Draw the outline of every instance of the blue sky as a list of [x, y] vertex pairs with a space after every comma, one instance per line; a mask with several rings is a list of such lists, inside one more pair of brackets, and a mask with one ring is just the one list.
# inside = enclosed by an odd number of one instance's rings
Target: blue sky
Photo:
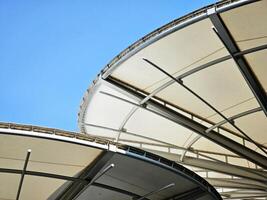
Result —
[[77, 131], [77, 115], [80, 103], [84, 93], [99, 71], [115, 56], [125, 48], [146, 34], [176, 18], [180, 17], [190, 12], [216, 1], [212, 0], [145, 0], [99, 0], [91, 1], [87, 0], [43, 1], [15, 1], [0, 0], [0, 84], [1, 88], [0, 109], [0, 121], [39, 125]]

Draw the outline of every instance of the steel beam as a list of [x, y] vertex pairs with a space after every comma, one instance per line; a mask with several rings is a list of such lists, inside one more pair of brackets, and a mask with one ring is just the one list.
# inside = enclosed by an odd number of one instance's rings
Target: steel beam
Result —
[[261, 84], [246, 60], [243, 56], [235, 56], [234, 54], [240, 52], [239, 48], [238, 47], [226, 26], [220, 16], [215, 12], [208, 16], [214, 26], [216, 31], [215, 31], [221, 41], [230, 54], [237, 65], [240, 71], [247, 83], [256, 98], [258, 102], [261, 106], [266, 116], [267, 116], [267, 96], [265, 91]]
[[[248, 160], [266, 169], [267, 169], [267, 161], [266, 157], [242, 145], [223, 135], [214, 131], [214, 130], [208, 133], [204, 132], [207, 128], [207, 127], [169, 108], [151, 99], [146, 102], [146, 109], [147, 109], [156, 114], [172, 121], [188, 129], [197, 133], [219, 145]], [[144, 95], [137, 92], [128, 87], [124, 86], [123, 84], [116, 80], [116, 81], [109, 78], [106, 81], [113, 85], [113, 89], [117, 88], [117, 90], [127, 95], [132, 98], [142, 100], [144, 97]]]

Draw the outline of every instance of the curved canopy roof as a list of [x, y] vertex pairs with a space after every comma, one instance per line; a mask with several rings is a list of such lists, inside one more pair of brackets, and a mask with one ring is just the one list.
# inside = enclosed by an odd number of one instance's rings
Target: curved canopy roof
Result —
[[189, 166], [216, 187], [225, 198], [252, 198], [267, 196], [266, 190], [267, 148], [267, 122], [266, 118], [267, 112], [267, 69], [266, 65], [267, 61], [267, 1], [239, 0], [235, 1], [223, 1], [196, 11], [171, 22], [142, 38], [114, 58], [101, 72], [85, 94], [80, 109], [78, 123], [82, 132], [100, 136], [123, 143], [133, 145], [161, 154], [185, 165]]
[[72, 133], [64, 131], [40, 127], [4, 123], [0, 123], [0, 200], [12, 199], [21, 200], [40, 200], [44, 199], [55, 200], [68, 200], [72, 199], [83, 200], [88, 199], [107, 200], [130, 200], [134, 199], [139, 200], [146, 200], [153, 199], [157, 200], [168, 199], [181, 199], [218, 200], [222, 198], [211, 185], [195, 173], [174, 162], [151, 153], [139, 149], [97, 138], [76, 133]]

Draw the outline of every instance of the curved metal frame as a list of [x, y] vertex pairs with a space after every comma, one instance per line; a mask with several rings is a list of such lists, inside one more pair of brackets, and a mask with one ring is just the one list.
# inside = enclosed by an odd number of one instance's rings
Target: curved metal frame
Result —
[[208, 18], [207, 11], [212, 8], [215, 9], [217, 13], [225, 12], [225, 11], [241, 6], [258, 1], [259, 0], [246, 0], [234, 2], [230, 0], [228, 1], [218, 2], [205, 7], [188, 14], [173, 21], [167, 24], [145, 36], [124, 50], [112, 60], [107, 64], [101, 72], [102, 78], [106, 79], [116, 67], [127, 59], [146, 47], [158, 40], [174, 32], [192, 24], [201, 20]]

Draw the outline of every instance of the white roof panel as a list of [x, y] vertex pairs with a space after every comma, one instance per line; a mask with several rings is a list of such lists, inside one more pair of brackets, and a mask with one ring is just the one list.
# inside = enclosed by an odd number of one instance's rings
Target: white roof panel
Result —
[[231, 34], [237, 43], [240, 49], [243, 50], [261, 45], [267, 43], [267, 31], [266, 27], [267, 15], [266, 9], [267, 5], [267, 1], [263, 0], [261, 1], [255, 2], [251, 4], [245, 5], [235, 9], [230, 10], [221, 14], [221, 16]]
[[41, 140], [37, 138], [27, 137], [22, 137], [7, 135], [1, 135], [0, 146], [1, 163], [1, 167], [5, 168], [22, 169], [25, 161], [27, 150], [30, 149], [32, 150], [31, 157], [28, 165], [28, 169], [34, 171], [38, 170], [43, 172], [59, 174], [69, 176], [73, 176], [82, 170], [86, 166], [96, 158], [102, 151], [97, 149], [83, 148], [74, 144], [60, 142], [47, 140]]
[[[267, 69], [266, 65], [267, 61], [267, 50], [263, 50], [263, 51], [256, 52], [252, 54], [248, 54], [246, 57], [246, 58], [248, 62], [252, 68], [253, 71], [257, 77], [267, 93], [267, 77], [266, 79]], [[266, 42], [267, 44], [267, 41]]]

